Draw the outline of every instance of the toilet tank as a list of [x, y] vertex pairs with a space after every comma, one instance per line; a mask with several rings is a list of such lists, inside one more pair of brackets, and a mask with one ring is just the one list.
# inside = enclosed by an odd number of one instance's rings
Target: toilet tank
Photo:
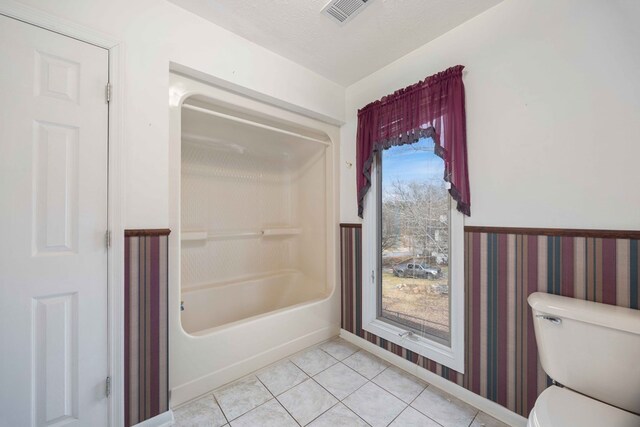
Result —
[[555, 381], [577, 392], [625, 410], [640, 414], [640, 310], [626, 308], [536, 292], [528, 296], [528, 303], [532, 307], [535, 333], [541, 365], [546, 373]]

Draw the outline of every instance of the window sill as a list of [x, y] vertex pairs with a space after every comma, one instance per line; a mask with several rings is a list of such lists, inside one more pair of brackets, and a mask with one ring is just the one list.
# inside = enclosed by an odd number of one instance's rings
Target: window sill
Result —
[[363, 326], [363, 329], [379, 337], [396, 344], [406, 349], [421, 355], [435, 362], [448, 367], [464, 375], [464, 358], [460, 357], [462, 352], [457, 352], [452, 348], [420, 336], [415, 334], [405, 337], [399, 336], [408, 331], [378, 318], [370, 321]]

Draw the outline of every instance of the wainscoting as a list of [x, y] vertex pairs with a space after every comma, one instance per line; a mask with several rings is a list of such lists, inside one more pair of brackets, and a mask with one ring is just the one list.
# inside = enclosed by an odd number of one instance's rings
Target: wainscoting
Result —
[[465, 375], [459, 373], [367, 332], [362, 329], [361, 228], [356, 224], [342, 224], [341, 231], [342, 328], [505, 407], [527, 418], [537, 396], [551, 383], [538, 362], [531, 312], [526, 300], [529, 294], [539, 291], [640, 309], [639, 277], [640, 273], [640, 233], [610, 231], [485, 228], [465, 227]]
[[168, 401], [168, 314], [167, 293], [168, 289], [167, 270], [168, 242], [169, 230], [125, 230], [125, 314], [125, 427], [131, 426], [152, 418], [169, 410]]

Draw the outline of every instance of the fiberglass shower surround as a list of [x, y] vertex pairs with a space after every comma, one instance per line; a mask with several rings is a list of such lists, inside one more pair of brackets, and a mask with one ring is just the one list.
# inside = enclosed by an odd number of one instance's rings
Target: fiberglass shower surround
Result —
[[172, 233], [168, 243], [169, 314], [169, 386], [174, 407], [337, 334], [340, 326], [340, 292], [336, 292], [338, 283], [337, 232], [338, 215], [337, 190], [340, 131], [338, 127], [265, 101], [177, 73], [171, 73], [169, 93], [170, 142], [169, 147], [169, 223]]
[[184, 330], [193, 335], [205, 334], [218, 327], [322, 298], [327, 296], [326, 251], [326, 149], [329, 143], [318, 138], [301, 134], [283, 124], [230, 112], [222, 108], [215, 108], [195, 96], [182, 106], [181, 183], [181, 282], [184, 311], [181, 316]]

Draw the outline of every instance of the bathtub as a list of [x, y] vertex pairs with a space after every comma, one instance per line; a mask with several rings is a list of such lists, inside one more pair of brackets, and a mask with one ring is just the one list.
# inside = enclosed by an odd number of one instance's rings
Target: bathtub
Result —
[[[255, 320], [260, 316], [264, 316], [305, 303], [317, 301], [327, 297], [326, 293], [319, 291], [303, 273], [295, 271], [290, 271], [238, 282], [215, 284], [183, 290], [182, 295], [182, 305], [184, 309], [181, 314], [182, 326], [187, 333], [196, 336], [205, 336], [223, 327], [229, 327], [240, 322], [249, 322]], [[240, 304], [233, 303], [241, 301]]]
[[337, 198], [339, 151], [339, 128], [172, 72], [170, 89], [169, 212], [171, 235], [169, 242], [169, 376], [170, 404], [172, 408], [301, 350], [337, 335], [340, 327], [340, 302], [337, 241], [339, 216]]

